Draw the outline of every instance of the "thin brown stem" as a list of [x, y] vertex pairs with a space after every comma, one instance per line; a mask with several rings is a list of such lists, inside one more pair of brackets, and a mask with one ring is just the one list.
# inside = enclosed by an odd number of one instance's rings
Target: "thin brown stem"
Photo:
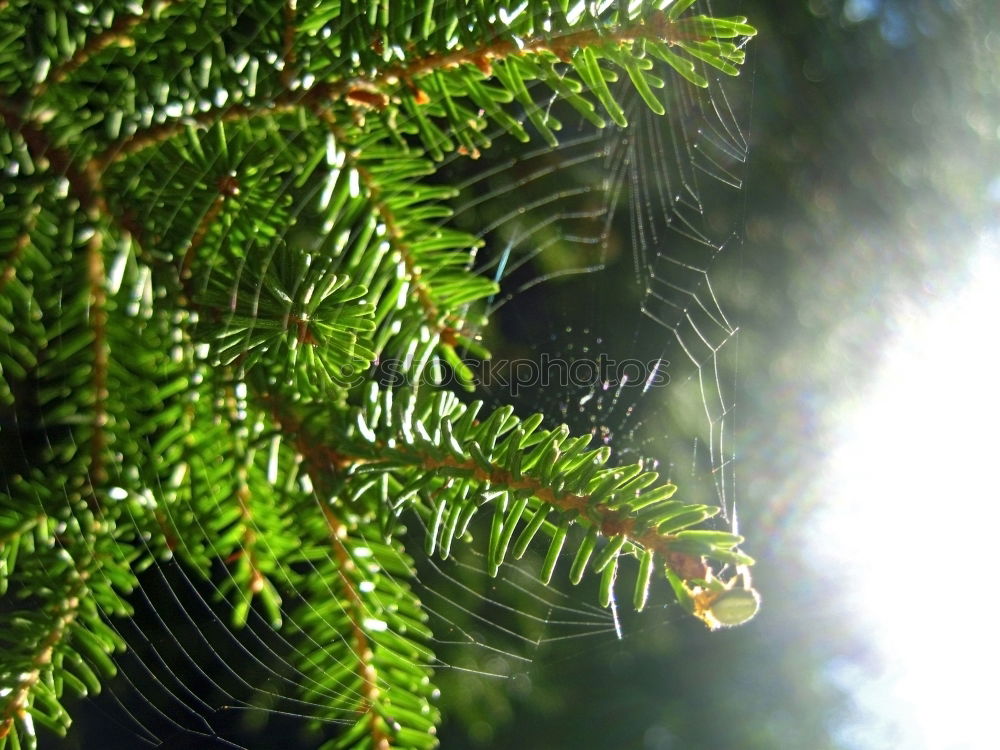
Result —
[[236, 557], [245, 557], [249, 572], [249, 589], [251, 597], [261, 592], [265, 585], [265, 577], [260, 567], [256, 546], [258, 537], [254, 525], [254, 521], [250, 503], [251, 494], [244, 469], [241, 473], [237, 493], [237, 499], [240, 510], [240, 523], [242, 527], [241, 548]]
[[206, 110], [178, 120], [168, 121], [133, 134], [121, 139], [106, 149], [93, 160], [98, 169], [102, 170], [115, 161], [169, 139], [182, 132], [192, 125], [208, 127], [217, 123], [252, 119], [258, 117], [274, 116], [294, 111], [308, 98], [308, 92], [285, 92], [273, 101], [253, 106], [234, 105]]
[[351, 576], [357, 567], [345, 544], [348, 534], [348, 528], [333, 511], [329, 504], [324, 502], [321, 507], [328, 530], [335, 559], [337, 563], [339, 581], [352, 611], [351, 622], [352, 650], [357, 661], [356, 672], [362, 681], [361, 693], [364, 704], [362, 711], [366, 713], [373, 747], [377, 750], [387, 750], [391, 745], [389, 736], [384, 725], [384, 720], [375, 709], [381, 691], [378, 685], [378, 676], [373, 663], [374, 656], [370, 642], [360, 623], [367, 615], [367, 610], [359, 591]]
[[180, 278], [185, 293], [189, 301], [193, 301], [193, 291], [190, 287], [193, 263], [197, 253], [218, 217], [226, 200], [239, 194], [240, 188], [238, 180], [233, 175], [225, 175], [215, 182], [219, 193], [201, 219], [193, 234], [181, 263]]
[[[261, 592], [265, 585], [265, 577], [260, 567], [256, 543], [258, 539], [251, 502], [251, 493], [248, 468], [245, 461], [241, 461], [237, 468], [237, 480], [236, 499], [238, 503], [240, 515], [239, 522], [242, 528], [241, 539], [241, 549], [229, 560], [231, 562], [241, 558], [245, 560], [249, 576], [248, 588], [251, 597]], [[228, 385], [225, 389], [225, 402], [234, 428], [238, 431], [244, 429], [243, 420], [240, 416], [241, 408], [234, 389]]]
[[294, 49], [294, 44], [297, 31], [296, 26], [297, 4], [296, 0], [285, 0], [283, 8], [282, 53], [282, 67], [280, 77], [283, 88], [289, 89], [293, 80], [296, 57]]
[[87, 274], [90, 291], [90, 301], [88, 317], [93, 334], [92, 348], [93, 356], [93, 368], [91, 376], [92, 388], [95, 395], [93, 419], [93, 430], [90, 443], [90, 481], [92, 486], [103, 484], [107, 477], [104, 461], [108, 390], [107, 383], [109, 354], [107, 343], [107, 308], [106, 277], [103, 253], [103, 234], [96, 226], [87, 244]]
[[678, 23], [661, 11], [654, 14], [646, 21], [607, 31], [585, 30], [550, 36], [537, 36], [516, 42], [512, 39], [497, 40], [473, 47], [442, 53], [434, 53], [390, 68], [371, 79], [370, 84], [376, 87], [387, 84], [414, 79], [437, 70], [456, 68], [466, 64], [473, 64], [486, 75], [491, 75], [491, 64], [493, 60], [544, 52], [550, 52], [567, 61], [575, 50], [596, 45], [629, 43], [644, 39], [653, 39], [672, 44], [687, 40], [673, 32]]

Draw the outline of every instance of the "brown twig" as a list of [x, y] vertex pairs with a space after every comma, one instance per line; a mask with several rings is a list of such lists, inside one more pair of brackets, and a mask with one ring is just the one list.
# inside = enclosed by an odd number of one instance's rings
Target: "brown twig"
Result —
[[561, 59], [568, 60], [574, 50], [601, 44], [621, 44], [646, 39], [660, 40], [672, 45], [687, 40], [686, 36], [673, 33], [679, 22], [671, 19], [661, 11], [652, 15], [648, 21], [634, 24], [610, 31], [583, 30], [554, 36], [537, 36], [516, 42], [512, 40], [498, 40], [473, 47], [442, 53], [433, 53], [421, 58], [389, 68], [370, 81], [376, 86], [414, 79], [437, 70], [455, 68], [468, 64], [474, 65], [486, 75], [491, 75], [491, 64], [493, 60], [542, 52], [551, 52]]

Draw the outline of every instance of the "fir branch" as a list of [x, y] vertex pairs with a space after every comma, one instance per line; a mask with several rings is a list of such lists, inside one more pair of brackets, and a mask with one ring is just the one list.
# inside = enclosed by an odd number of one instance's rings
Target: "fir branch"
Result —
[[[492, 61], [542, 52], [551, 52], [561, 59], [568, 60], [574, 50], [605, 44], [623, 44], [645, 39], [660, 41], [672, 46], [688, 41], [706, 41], [709, 37], [691, 30], [685, 19], [675, 20], [665, 11], [658, 11], [640, 22], [602, 31], [590, 29], [554, 35], [540, 35], [523, 40], [503, 39], [487, 42], [473, 47], [440, 53], [434, 53], [389, 68], [364, 82], [375, 89], [402, 81], [412, 81], [433, 72], [472, 64], [486, 75], [490, 76]], [[339, 86], [331, 86], [327, 96], [340, 96]]]
[[[249, 474], [246, 460], [240, 460], [236, 469], [236, 498], [239, 508], [239, 523], [242, 528], [240, 549], [227, 562], [233, 563], [240, 559], [246, 562], [248, 577], [247, 585], [250, 599], [264, 590], [266, 580], [258, 560], [258, 552], [256, 548], [258, 536], [251, 507], [251, 492], [249, 484]], [[226, 404], [229, 411], [229, 417], [234, 427], [241, 422], [240, 409], [232, 386], [226, 386]]]
[[165, 7], [175, 0], [147, 0], [140, 14], [118, 16], [109, 28], [92, 36], [66, 60], [55, 67], [44, 80], [39, 83], [33, 92], [36, 97], [42, 95], [50, 86], [61, 82], [101, 51], [112, 46], [125, 46], [132, 43], [131, 33], [140, 24], [147, 19], [157, 6]]
[[304, 106], [310, 108], [320, 103], [354, 98], [357, 103], [383, 108], [389, 99], [384, 90], [403, 82], [414, 98], [423, 100], [426, 95], [415, 85], [420, 77], [436, 72], [471, 65], [489, 76], [493, 61], [549, 51], [566, 61], [574, 50], [598, 44], [624, 44], [646, 39], [655, 40], [673, 46], [687, 42], [703, 42], [711, 37], [691, 24], [688, 17], [674, 20], [667, 11], [657, 11], [646, 20], [605, 31], [588, 29], [550, 36], [540, 35], [523, 40], [499, 39], [471, 47], [445, 52], [434, 52], [388, 68], [373, 75], [319, 82], [302, 90], [289, 90], [290, 82], [282, 82], [287, 89], [272, 101], [248, 107], [232, 105], [214, 108], [177, 120], [169, 121], [123, 137], [104, 150], [94, 162], [102, 167], [175, 136], [191, 125], [206, 126], [219, 122], [282, 114]]
[[360, 179], [367, 190], [375, 208], [386, 228], [392, 248], [399, 253], [414, 292], [424, 312], [429, 325], [439, 332], [443, 330], [438, 321], [439, 312], [427, 286], [422, 280], [421, 270], [417, 265], [403, 231], [400, 226], [393, 211], [385, 201], [381, 200], [381, 189], [371, 171], [359, 164], [354, 164]]
[[524, 475], [519, 480], [508, 470], [493, 463], [488, 471], [472, 460], [460, 460], [453, 457], [436, 458], [420, 451], [414, 451], [410, 454], [420, 471], [433, 472], [443, 469], [457, 469], [488, 486], [514, 490], [527, 490], [540, 502], [563, 511], [570, 511], [581, 517], [593, 519], [602, 535], [608, 538], [619, 537], [643, 549], [651, 550], [661, 555], [667, 565], [684, 580], [706, 577], [708, 570], [704, 562], [691, 555], [671, 549], [677, 537], [671, 534], [661, 534], [654, 528], [641, 528], [636, 519], [603, 503], [594, 503], [590, 495], [565, 492], [555, 492], [536, 478]]
[[[373, 747], [380, 750], [390, 747], [390, 738], [383, 726], [384, 720], [375, 709], [380, 692], [377, 673], [373, 661], [372, 645], [360, 624], [369, 614], [360, 593], [348, 574], [357, 568], [345, 544], [350, 532], [349, 528], [337, 515], [327, 501], [320, 501], [320, 506], [337, 567], [336, 577], [351, 609], [351, 648], [357, 660], [356, 673], [362, 681], [361, 694], [365, 704], [361, 711], [366, 715]], [[279, 397], [265, 391], [259, 394], [261, 402], [266, 405], [273, 421], [304, 459], [309, 475], [318, 486], [329, 485], [331, 472], [337, 473], [354, 461], [316, 440], [308, 433], [295, 415], [290, 412]]]
[[[620, 537], [640, 548], [658, 554], [668, 568], [683, 580], [710, 578], [710, 570], [700, 556], [676, 549], [678, 538], [673, 534], [659, 533], [655, 526], [643, 526], [635, 516], [602, 502], [595, 503], [591, 495], [565, 491], [557, 492], [538, 478], [522, 473], [519, 479], [508, 469], [491, 461], [488, 469], [474, 459], [459, 459], [452, 456], [435, 456], [400, 441], [393, 447], [392, 456], [382, 457], [351, 449], [349, 445], [331, 446], [307, 428], [279, 397], [262, 391], [259, 396], [275, 423], [319, 476], [328, 471], [346, 472], [357, 466], [398, 465], [402, 459], [424, 476], [432, 476], [443, 470], [458, 470], [483, 485], [510, 491], [525, 490], [543, 504], [590, 520], [606, 538]], [[376, 444], [377, 454], [387, 452], [382, 442]]]
[[[91, 234], [86, 243], [86, 273], [90, 296], [88, 318], [93, 333], [92, 348], [93, 366], [91, 381], [94, 395], [93, 414], [93, 430], [90, 442], [90, 483], [99, 485], [106, 479], [103, 458], [105, 443], [108, 362], [106, 292], [106, 278], [103, 254], [104, 238], [101, 225], [103, 219], [112, 219], [111, 212], [101, 192], [99, 174], [92, 161], [80, 168], [67, 150], [54, 145], [40, 126], [22, 116], [20, 106], [10, 100], [0, 99], [0, 112], [8, 129], [21, 136], [33, 161], [40, 165], [47, 164], [52, 171], [65, 177], [83, 212], [93, 224], [90, 228]], [[92, 509], [97, 510], [96, 491], [89, 494]]]
[[265, 577], [260, 568], [256, 547], [258, 537], [255, 528], [250, 503], [251, 494], [244, 470], [241, 474], [238, 481], [237, 499], [240, 508], [241, 524], [243, 528], [240, 556], [245, 556], [249, 567], [250, 576], [249, 587], [250, 595], [254, 596], [264, 589]]
[[[116, 227], [136, 243], [141, 234], [137, 225], [128, 216], [117, 216], [110, 209], [104, 197], [101, 181], [103, 166], [98, 159], [89, 159], [81, 163], [66, 149], [55, 145], [39, 123], [24, 114], [27, 106], [23, 101], [0, 97], [0, 114], [7, 128], [21, 137], [33, 162], [66, 179], [69, 185], [70, 191], [79, 202], [82, 210], [93, 223], [98, 224], [103, 220]], [[137, 245], [138, 253], [142, 255], [142, 247]]]
[[58, 644], [67, 637], [67, 632], [78, 615], [86, 589], [87, 572], [77, 570], [73, 583], [61, 600], [53, 613], [54, 617], [51, 627], [37, 644], [28, 670], [20, 674], [17, 683], [12, 689], [0, 712], [0, 741], [8, 736], [13, 728], [16, 720], [23, 717], [29, 709], [32, 691], [42, 678], [43, 674], [51, 665], [54, 652]]

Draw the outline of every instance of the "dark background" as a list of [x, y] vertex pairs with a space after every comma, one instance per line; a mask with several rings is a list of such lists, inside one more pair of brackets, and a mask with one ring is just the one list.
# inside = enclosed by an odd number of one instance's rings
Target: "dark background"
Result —
[[[711, 633], [667, 608], [624, 621], [624, 639], [605, 636], [534, 651], [534, 664], [513, 680], [478, 679], [453, 670], [441, 673], [442, 708], [450, 717], [441, 732], [443, 748], [548, 748], [728, 750], [896, 746], [844, 732], [856, 711], [850, 695], [833, 675], [847, 663], [860, 675], [877, 675], [880, 666], [843, 596], [853, 581], [814, 560], [815, 476], [831, 447], [834, 407], [861, 389], [872, 376], [891, 330], [888, 302], [902, 294], [921, 304], [947, 292], [966, 260], [976, 228], [994, 220], [998, 209], [999, 15], [991, 0], [816, 0], [736, 4], [758, 28], [735, 102], [751, 140], [744, 190], [719, 208], [722, 223], [736, 228], [739, 238], [714, 260], [711, 274], [723, 308], [740, 329], [737, 358], [724, 360], [735, 404], [736, 500], [765, 605], [755, 621], [731, 631]], [[637, 305], [627, 288], [628, 254], [599, 277], [524, 293], [502, 309], [487, 337], [499, 357], [550, 346], [555, 353], [571, 354], [602, 338], [641, 358], [660, 355], [665, 344], [637, 323]], [[676, 388], [635, 400], [636, 414], [609, 419], [609, 404], [580, 408], [567, 395], [529, 390], [518, 403], [519, 409], [540, 408], [583, 429], [611, 425], [626, 452], [659, 453], [651, 425]], [[249, 747], [310, 746], [299, 721], [218, 709], [204, 714], [213, 730]], [[117, 683], [110, 697], [85, 702], [68, 747], [139, 746], [115, 712], [119, 698], [136, 712], [150, 714], [148, 705], [130, 702], [128, 684]], [[169, 593], [156, 572], [147, 579], [146, 595], [155, 606], [140, 605], [135, 640], [156, 630], [158, 611], [191, 652], [198, 653], [198, 634], [186, 619], [169, 614]], [[153, 717], [145, 719], [171, 747], [224, 746]], [[205, 673], [186, 676], [192, 686], [207, 686], [215, 654], [236, 662], [241, 653], [221, 639], [204, 648]], [[191, 599], [184, 606], [202, 623], [212, 617], [192, 595], [197, 589], [168, 567], [162, 574]], [[146, 692], [149, 685], [140, 643], [140, 657], [123, 670]], [[520, 272], [526, 279], [547, 269], [535, 264]], [[683, 413], [672, 428], [683, 434]], [[253, 667], [242, 670], [253, 685]]]

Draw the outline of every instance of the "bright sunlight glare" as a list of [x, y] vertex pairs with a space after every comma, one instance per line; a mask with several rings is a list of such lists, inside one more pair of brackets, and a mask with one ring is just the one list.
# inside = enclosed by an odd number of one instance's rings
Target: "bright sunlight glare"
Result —
[[895, 340], [890, 343], [870, 389], [843, 413], [840, 436], [822, 485], [827, 496], [816, 539], [828, 564], [833, 565], [848, 591], [847, 610], [870, 639], [878, 669], [873, 673], [838, 675], [854, 697], [857, 711], [854, 725], [846, 728], [844, 738], [851, 746], [945, 750], [998, 748], [996, 698], [1000, 667], [1000, 590], [997, 585], [997, 535], [1000, 531], [1000, 493], [997, 468], [1000, 462], [1000, 235], [992, 234], [971, 257], [966, 281], [953, 296], [925, 309], [903, 304], [895, 320]]

